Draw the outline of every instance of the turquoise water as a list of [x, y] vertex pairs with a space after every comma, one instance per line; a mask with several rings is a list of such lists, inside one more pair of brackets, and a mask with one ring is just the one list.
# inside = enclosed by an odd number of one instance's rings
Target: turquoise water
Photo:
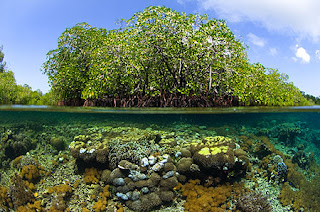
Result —
[[[236, 211], [250, 211], [249, 208], [261, 205], [262, 211], [319, 211], [320, 197], [319, 163], [320, 159], [320, 107], [260, 108], [182, 109], [171, 108], [167, 109], [71, 108], [37, 106], [1, 106], [0, 111], [0, 128], [1, 140], [0, 147], [1, 187], [0, 211], [54, 211], [86, 211], [112, 211], [116, 210], [133, 211]], [[186, 195], [196, 191], [196, 186], [191, 184], [189, 180], [199, 180], [198, 186], [204, 190], [211, 188], [213, 192], [207, 194], [215, 204], [202, 205], [201, 201], [210, 201], [199, 193], [195, 197]], [[233, 190], [218, 201], [218, 190], [221, 186], [230, 187], [230, 183], [234, 188], [241, 183], [242, 195]], [[108, 184], [109, 195], [102, 193]], [[160, 181], [153, 181], [153, 176], [158, 176]], [[58, 189], [63, 184], [68, 190]], [[194, 190], [186, 192], [191, 186]], [[254, 197], [260, 201], [254, 203]], [[21, 201], [20, 195], [26, 197]]]

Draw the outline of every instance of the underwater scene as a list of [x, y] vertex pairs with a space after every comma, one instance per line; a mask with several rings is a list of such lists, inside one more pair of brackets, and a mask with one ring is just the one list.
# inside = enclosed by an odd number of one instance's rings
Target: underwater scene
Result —
[[320, 211], [320, 108], [313, 107], [277, 108], [264, 109], [256, 108], [198, 109], [155, 109], [65, 108], [11, 106], [0, 108], [0, 211], [73, 211], [77, 212], [166, 211], [188, 211], [192, 212], [205, 211], [242, 211], [246, 212], [289, 211]]

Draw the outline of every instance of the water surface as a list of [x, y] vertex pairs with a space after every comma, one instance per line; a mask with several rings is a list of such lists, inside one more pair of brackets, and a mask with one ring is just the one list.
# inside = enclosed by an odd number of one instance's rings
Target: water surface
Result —
[[[5, 211], [21, 209], [34, 211], [37, 203], [38, 210], [83, 211], [87, 209], [93, 211], [109, 211], [125, 209], [125, 211], [147, 211], [162, 210], [177, 211], [224, 210], [246, 210], [239, 202], [251, 201], [252, 195], [242, 196], [235, 191], [225, 196], [225, 200], [206, 207], [199, 205], [203, 197], [198, 193], [198, 199], [193, 199], [181, 191], [188, 187], [190, 180], [199, 180], [199, 184], [204, 190], [210, 188], [217, 193], [207, 194], [216, 201], [218, 188], [242, 183], [243, 193], [250, 194], [254, 193], [261, 201], [266, 201], [270, 208], [266, 207], [265, 211], [319, 211], [320, 195], [310, 195], [320, 190], [319, 170], [320, 152], [320, 106], [302, 107], [259, 107], [215, 108], [103, 108], [28, 106], [0, 106], [0, 126], [1, 142], [0, 146], [1, 188], [7, 198], [0, 203], [0, 209]], [[138, 173], [147, 175], [145, 180], [150, 179], [150, 174], [154, 172], [164, 179], [166, 174], [174, 173], [172, 177], [177, 180], [178, 185], [165, 187], [163, 183], [145, 186], [145, 190], [136, 185], [125, 191], [114, 181], [105, 180], [102, 173], [112, 172], [119, 167], [121, 159], [140, 167]], [[236, 149], [244, 150], [243, 164], [238, 167], [226, 162], [220, 167], [213, 165], [207, 166], [196, 156], [201, 150], [192, 150], [190, 155], [183, 155], [183, 151], [193, 145], [212, 148], [231, 144], [227, 142], [222, 144], [214, 143], [218, 137], [231, 139]], [[141, 167], [141, 160], [155, 155], [157, 163], [167, 158], [168, 154], [174, 170], [154, 170], [152, 164]], [[29, 191], [30, 196], [25, 201], [17, 202], [17, 178], [26, 182], [19, 187]], [[198, 169], [197, 173], [178, 169], [185, 157], [190, 159]], [[128, 184], [132, 175], [137, 171], [127, 167], [123, 177]], [[60, 185], [70, 186], [69, 191], [62, 192], [55, 190]], [[143, 206], [147, 197], [155, 197], [154, 204]], [[26, 172], [32, 172], [31, 167], [35, 168], [38, 173], [28, 179]], [[104, 148], [104, 159], [99, 160], [97, 151]], [[171, 195], [169, 199], [163, 200], [161, 195], [164, 190]], [[108, 197], [102, 193], [106, 186], [110, 186]], [[137, 200], [131, 197], [133, 190], [139, 193]], [[87, 181], [90, 174], [96, 177], [96, 181]], [[62, 200], [58, 204], [54, 199], [54, 194]], [[188, 207], [194, 201], [195, 208]], [[125, 150], [132, 155], [124, 154]], [[218, 150], [222, 155], [224, 150]], [[79, 200], [84, 204], [79, 206]], [[104, 209], [97, 209], [98, 205]], [[81, 143], [81, 148], [76, 146]]]

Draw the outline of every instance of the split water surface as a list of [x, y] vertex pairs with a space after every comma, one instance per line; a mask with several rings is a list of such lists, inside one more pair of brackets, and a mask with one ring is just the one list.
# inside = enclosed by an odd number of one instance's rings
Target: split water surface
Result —
[[37, 106], [18, 106], [0, 106], [0, 169], [0, 211], [237, 211], [259, 211], [303, 211], [320, 211], [320, 107], [256, 107], [232, 108], [84, 108]]

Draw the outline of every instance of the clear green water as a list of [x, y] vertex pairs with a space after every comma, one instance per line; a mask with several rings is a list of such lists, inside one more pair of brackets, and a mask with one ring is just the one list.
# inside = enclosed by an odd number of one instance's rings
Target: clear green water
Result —
[[[195, 139], [201, 140], [209, 136], [221, 136], [233, 138], [241, 146], [245, 145], [252, 168], [245, 175], [231, 181], [243, 181], [250, 190], [261, 192], [267, 195], [273, 211], [298, 211], [299, 207], [306, 211], [320, 211], [319, 207], [320, 196], [313, 197], [313, 204], [305, 203], [297, 203], [300, 196], [305, 194], [303, 188], [296, 188], [290, 177], [285, 176], [279, 179], [265, 166], [261, 166], [263, 159], [272, 161], [277, 152], [270, 151], [261, 156], [257, 149], [264, 137], [268, 139], [275, 149], [281, 152], [286, 164], [292, 163], [297, 171], [305, 177], [305, 181], [313, 184], [301, 184], [301, 186], [311, 186], [320, 190], [320, 185], [316, 179], [319, 174], [317, 167], [320, 160], [320, 107], [260, 108], [185, 109], [125, 109], [103, 108], [64, 108], [29, 106], [1, 106], [0, 111], [0, 126], [1, 142], [0, 146], [1, 178], [1, 185], [7, 188], [15, 184], [9, 180], [16, 173], [21, 174], [22, 166], [13, 165], [12, 160], [16, 157], [20, 156], [18, 152], [10, 152], [7, 147], [9, 131], [17, 136], [16, 141], [22, 142], [27, 136], [33, 143], [21, 155], [36, 158], [49, 174], [48, 176], [41, 174], [33, 183], [37, 187], [31, 191], [38, 196], [32, 201], [42, 200], [42, 207], [48, 209], [53, 204], [51, 198], [45, 195], [46, 189], [64, 183], [58, 176], [65, 165], [71, 172], [67, 181], [80, 180], [80, 188], [72, 187], [72, 195], [63, 200], [67, 207], [72, 211], [81, 211], [79, 204], [74, 203], [76, 198], [85, 199], [82, 189], [91, 189], [90, 185], [83, 183], [84, 168], [94, 167], [100, 170], [111, 169], [108, 165], [90, 162], [76, 162], [68, 147], [77, 135], [91, 135], [92, 131], [103, 131], [103, 135], [112, 140], [112, 134], [104, 131], [106, 127], [121, 129], [123, 134], [131, 136], [130, 131], [136, 132], [135, 136], [148, 132], [152, 135], [156, 132], [165, 138], [172, 138], [178, 147]], [[167, 203], [163, 203], [149, 210], [164, 210], [179, 211], [184, 210], [183, 202], [186, 198], [177, 193], [177, 197]], [[290, 200], [292, 204], [285, 204], [279, 195], [286, 181], [298, 195]], [[51, 137], [60, 137], [65, 144], [65, 148], [55, 147], [52, 143]], [[175, 149], [170, 152], [176, 166], [180, 158], [174, 154], [180, 151], [172, 145], [166, 149]], [[86, 201], [86, 206], [90, 211], [97, 199], [91, 199]], [[0, 201], [0, 210], [18, 210], [14, 206], [10, 208]], [[250, 180], [252, 176], [262, 184], [254, 187]], [[236, 210], [236, 203], [232, 197], [228, 197], [233, 207], [228, 209]], [[254, 145], [251, 149], [243, 139], [251, 139]], [[118, 200], [128, 210], [125, 206], [127, 202], [123, 200]], [[68, 158], [67, 162], [58, 160], [63, 157]], [[40, 183], [41, 179], [51, 183], [46, 184]], [[266, 175], [253, 171], [258, 169]], [[58, 161], [56, 165], [51, 164], [53, 160]], [[100, 187], [106, 183], [99, 181]], [[13, 194], [9, 192], [9, 196], [12, 200]], [[123, 140], [120, 136], [120, 142], [129, 142]], [[276, 166], [270, 162], [269, 167]], [[166, 152], [161, 146], [161, 151]], [[112, 200], [117, 201], [117, 196]], [[207, 171], [202, 175], [208, 175]], [[112, 196], [116, 196], [115, 190]], [[306, 202], [303, 198], [299, 200]], [[196, 178], [194, 175], [189, 178]]]

